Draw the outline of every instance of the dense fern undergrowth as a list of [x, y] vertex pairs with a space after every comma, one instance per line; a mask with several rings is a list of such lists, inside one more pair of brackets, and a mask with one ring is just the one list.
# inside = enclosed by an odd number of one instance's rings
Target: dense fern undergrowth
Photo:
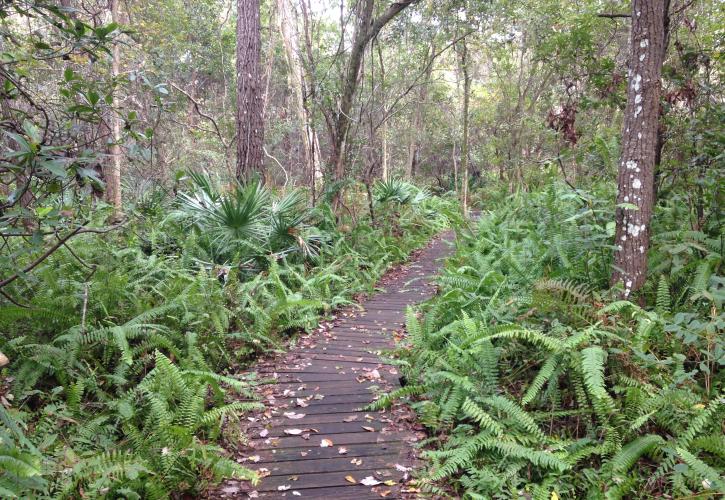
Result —
[[407, 323], [411, 347], [400, 354], [408, 386], [379, 400], [378, 407], [396, 398], [409, 398], [430, 431], [429, 468], [422, 481], [428, 490], [445, 494], [440, 481], [451, 483], [456, 498], [715, 498], [725, 493], [724, 372], [725, 363], [723, 241], [716, 210], [700, 231], [690, 229], [688, 206], [674, 198], [660, 202], [655, 215], [648, 284], [634, 302], [618, 300], [617, 290], [608, 290], [613, 230], [613, 194], [607, 190], [575, 191], [559, 183], [537, 192], [506, 195], [487, 194], [480, 222], [458, 231], [458, 249], [440, 279], [441, 293], [417, 314], [410, 310]]
[[256, 381], [232, 375], [236, 369], [263, 353], [282, 348], [291, 334], [313, 328], [323, 314], [350, 302], [354, 294], [368, 292], [387, 267], [401, 260], [449, 223], [447, 214], [455, 218], [456, 203], [399, 181], [378, 184], [374, 194], [375, 224], [367, 218], [341, 225], [325, 199], [310, 209], [303, 191], [292, 190], [278, 196], [256, 183], [223, 190], [207, 177], [191, 174], [175, 198], [155, 190], [128, 208], [130, 223], [118, 233], [80, 235], [6, 291], [23, 301], [19, 306], [3, 303], [0, 309], [0, 349], [12, 361], [3, 371], [0, 440], [0, 496], [28, 498], [166, 498], [171, 492], [196, 494], [212, 481], [231, 476], [255, 480], [254, 474], [228, 458], [216, 443], [221, 438], [244, 441], [233, 422], [256, 406], [251, 389]]

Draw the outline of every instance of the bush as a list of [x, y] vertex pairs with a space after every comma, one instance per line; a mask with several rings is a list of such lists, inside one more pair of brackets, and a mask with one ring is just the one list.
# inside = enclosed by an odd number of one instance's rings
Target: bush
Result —
[[420, 319], [411, 310], [407, 320], [412, 348], [402, 353], [408, 386], [380, 401], [381, 406], [398, 397], [410, 396], [424, 423], [431, 429], [438, 449], [426, 452], [431, 468], [423, 483], [435, 491], [434, 481], [450, 477], [462, 496], [469, 498], [508, 498], [526, 495], [535, 497], [642, 498], [663, 495], [713, 495], [724, 491], [725, 447], [722, 425], [725, 408], [723, 366], [725, 362], [722, 263], [718, 240], [706, 233], [661, 226], [674, 224], [665, 203], [658, 214], [659, 231], [651, 255], [653, 278], [641, 297], [644, 306], [616, 299], [616, 290], [608, 290], [613, 211], [601, 193], [576, 193], [555, 184], [540, 192], [513, 195], [483, 214], [475, 232], [459, 230], [458, 253], [446, 266], [440, 295], [429, 303]]

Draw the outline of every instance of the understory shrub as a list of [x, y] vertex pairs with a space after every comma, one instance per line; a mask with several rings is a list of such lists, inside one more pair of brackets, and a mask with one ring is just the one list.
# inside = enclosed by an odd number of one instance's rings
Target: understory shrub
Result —
[[233, 423], [245, 412], [255, 408], [252, 380], [233, 374], [263, 352], [282, 349], [290, 334], [314, 328], [322, 315], [373, 289], [374, 283], [390, 264], [400, 261], [449, 223], [444, 207], [453, 214], [456, 202], [430, 197], [412, 204], [381, 199], [379, 209], [395, 202], [404, 238], [390, 230], [391, 224], [370, 225], [366, 220], [342, 232], [328, 204], [309, 209], [302, 191], [293, 190], [278, 196], [256, 182], [222, 189], [206, 177], [192, 174], [175, 199], [152, 195], [140, 199], [124, 229], [103, 235], [83, 234], [71, 240], [30, 273], [5, 290], [18, 302], [0, 307], [0, 349], [11, 361], [0, 389], [0, 496], [12, 498], [166, 498], [172, 493], [198, 495], [207, 484], [228, 476], [256, 481], [254, 473], [229, 459], [216, 442], [225, 431], [227, 440], [244, 440]]
[[457, 255], [449, 261], [440, 280], [441, 293], [424, 307], [422, 315], [408, 312], [409, 349], [401, 350], [401, 363], [409, 385], [379, 400], [380, 407], [399, 397], [408, 397], [431, 432], [429, 470], [422, 482], [430, 491], [442, 493], [436, 481], [450, 479], [457, 496], [468, 498], [591, 498], [714, 497], [725, 492], [724, 380], [725, 348], [723, 305], [722, 241], [715, 224], [697, 231], [682, 227], [675, 203], [662, 202], [655, 217], [656, 235], [651, 253], [649, 283], [636, 302], [618, 300], [618, 291], [608, 289], [614, 209], [605, 200], [614, 198], [608, 193], [574, 192], [558, 183], [538, 192], [512, 195], [483, 213], [475, 231], [459, 230]]

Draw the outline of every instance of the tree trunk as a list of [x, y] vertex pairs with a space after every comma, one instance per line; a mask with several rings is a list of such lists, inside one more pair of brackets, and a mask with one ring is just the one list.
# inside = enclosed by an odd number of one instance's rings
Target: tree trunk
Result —
[[260, 63], [261, 37], [260, 32], [260, 0], [237, 0], [237, 59], [236, 63], [237, 83], [237, 111], [236, 115], [237, 125], [237, 162], [236, 175], [239, 180], [248, 179], [256, 173], [261, 173], [263, 165], [263, 140], [264, 134], [262, 77]]
[[[309, 0], [300, 0], [304, 36], [306, 60], [303, 64], [300, 56], [300, 63], [302, 68], [306, 67], [307, 81], [308, 87], [305, 88], [305, 97], [304, 101], [306, 116], [306, 131], [311, 147], [311, 155], [312, 169], [310, 177], [310, 186], [312, 194], [312, 204], [315, 205], [317, 200], [317, 193], [324, 176], [321, 167], [322, 162], [321, 157], [319, 139], [313, 120], [313, 113], [308, 102], [307, 95], [307, 89], [316, 89], [314, 52], [312, 46], [312, 28], [310, 18], [310, 13]], [[314, 95], [314, 90], [309, 94]]]
[[[377, 50], [380, 67], [380, 83], [378, 87], [380, 90], [380, 107], [382, 111], [382, 122], [380, 125], [380, 130], [382, 150], [382, 169], [381, 176], [384, 181], [387, 181], [389, 176], [389, 160], [388, 137], [388, 111], [386, 107], [386, 94], [385, 71], [384, 60], [381, 45], [377, 43]], [[371, 56], [371, 68], [374, 68], [374, 58]]]
[[414, 104], [413, 116], [413, 120], [408, 150], [408, 157], [405, 172], [405, 178], [410, 179], [415, 175], [420, 156], [420, 147], [419, 138], [422, 134], [423, 124], [423, 113], [426, 103], [428, 91], [428, 87], [432, 73], [433, 65], [430, 59], [435, 56], [435, 46], [431, 44], [425, 63], [425, 73], [424, 80], [418, 92], [418, 102]]
[[[116, 221], [122, 218], [121, 166], [122, 152], [119, 144], [121, 137], [121, 120], [116, 110], [117, 102], [115, 89], [112, 94], [111, 110], [108, 116], [110, 123], [110, 136], [108, 142], [108, 158], [105, 163], [103, 175], [106, 186], [106, 201], [113, 206], [112, 220]], [[114, 42], [112, 50], [112, 61], [111, 74], [114, 81], [118, 78], [120, 71], [120, 43]], [[110, 6], [112, 22], [119, 23], [119, 0], [110, 0]]]
[[457, 150], [457, 146], [454, 138], [452, 151], [453, 169], [453, 189], [456, 194], [458, 193], [458, 173]]
[[461, 196], [462, 210], [465, 218], [468, 213], [468, 177], [469, 123], [469, 110], [471, 79], [469, 74], [467, 45], [465, 40], [458, 42], [461, 44], [459, 66], [464, 81], [463, 90], [462, 123], [461, 154]]
[[289, 0], [277, 0], [278, 22], [290, 72], [294, 94], [295, 108], [301, 128], [301, 133], [305, 167], [310, 179], [311, 186], [314, 192], [314, 185], [316, 173], [316, 167], [314, 147], [313, 127], [309, 110], [306, 104], [306, 84], [298, 40], [299, 35], [296, 21], [291, 14], [292, 8]]
[[[333, 177], [336, 182], [343, 179], [345, 175], [345, 162], [347, 137], [351, 121], [350, 119], [354, 96], [357, 89], [360, 70], [365, 49], [369, 42], [379, 33], [381, 29], [399, 13], [418, 0], [400, 0], [391, 4], [378, 18], [373, 19], [374, 0], [362, 0], [358, 4], [359, 11], [351, 51], [342, 85], [342, 94], [333, 118], [329, 119], [331, 132], [331, 150], [329, 158], [329, 165], [333, 170]], [[336, 197], [336, 205], [340, 198]]]
[[650, 234], [650, 224], [654, 202], [654, 169], [656, 157], [661, 71], [664, 55], [664, 22], [666, 14], [666, 0], [633, 0], [629, 63], [629, 77], [622, 140], [622, 152], [619, 164], [614, 267], [611, 279], [612, 286], [620, 282], [624, 286], [623, 294], [625, 298], [642, 287], [646, 279], [647, 262]]

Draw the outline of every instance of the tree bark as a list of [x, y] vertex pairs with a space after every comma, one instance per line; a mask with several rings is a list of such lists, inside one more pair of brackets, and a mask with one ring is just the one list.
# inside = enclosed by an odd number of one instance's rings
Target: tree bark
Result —
[[[112, 94], [111, 108], [108, 118], [110, 122], [110, 137], [108, 143], [108, 159], [105, 163], [103, 176], [106, 184], [106, 201], [113, 206], [112, 220], [116, 221], [122, 219], [121, 165], [122, 153], [120, 145], [121, 135], [121, 119], [116, 111], [117, 101], [115, 88]], [[111, 74], [115, 83], [120, 73], [120, 47], [117, 41], [112, 46], [112, 61]], [[119, 0], [110, 0], [110, 6], [112, 22], [119, 23]]]
[[461, 195], [462, 211], [465, 218], [468, 213], [468, 166], [469, 134], [469, 109], [471, 80], [468, 65], [468, 54], [466, 40], [459, 42], [461, 45], [459, 53], [459, 66], [463, 79], [462, 131], [461, 146], [461, 163], [460, 167], [461, 175]]
[[623, 284], [623, 296], [627, 298], [642, 287], [646, 279], [647, 259], [650, 237], [650, 224], [654, 202], [654, 173], [656, 156], [661, 80], [661, 70], [664, 57], [666, 0], [633, 0], [630, 44], [628, 89], [622, 137], [622, 150], [618, 172], [618, 185], [614, 266], [611, 281], [612, 285]]
[[237, 122], [237, 158], [236, 177], [241, 180], [250, 178], [256, 173], [262, 173], [263, 163], [263, 141], [264, 135], [262, 73], [260, 65], [261, 38], [260, 13], [260, 0], [237, 0], [237, 59], [236, 63], [237, 83], [237, 94], [236, 98], [237, 108], [236, 118]]

